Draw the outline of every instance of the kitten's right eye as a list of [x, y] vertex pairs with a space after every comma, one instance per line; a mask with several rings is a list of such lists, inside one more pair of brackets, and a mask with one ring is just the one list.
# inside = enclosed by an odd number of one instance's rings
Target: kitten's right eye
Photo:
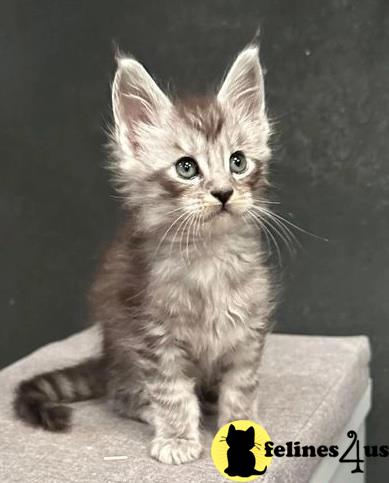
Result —
[[193, 158], [189, 157], [183, 157], [178, 160], [175, 165], [176, 166], [176, 170], [179, 176], [185, 179], [192, 179], [199, 175], [199, 168], [197, 163]]

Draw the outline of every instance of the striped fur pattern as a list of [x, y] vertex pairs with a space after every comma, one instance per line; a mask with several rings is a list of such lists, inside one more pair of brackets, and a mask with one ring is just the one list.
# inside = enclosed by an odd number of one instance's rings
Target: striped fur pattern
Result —
[[38, 375], [20, 384], [17, 388], [14, 404], [14, 410], [19, 417], [34, 426], [39, 426], [51, 431], [67, 431], [70, 427], [71, 408], [62, 404], [104, 396], [105, 392], [105, 382], [102, 376], [102, 359], [90, 359], [75, 366]]
[[[260, 358], [274, 303], [274, 292], [260, 235], [249, 212], [266, 200], [269, 129], [264, 102], [263, 78], [256, 47], [251, 46], [238, 55], [215, 98], [173, 101], [164, 94], [140, 63], [133, 59], [120, 58], [113, 86], [113, 110], [115, 123], [112, 135], [113, 160], [112, 164], [118, 189], [124, 202], [126, 221], [105, 256], [90, 295], [93, 320], [102, 325], [104, 338], [103, 357], [76, 367], [38, 376], [19, 385], [15, 405], [16, 413], [27, 422], [52, 430], [62, 430], [69, 427], [69, 409], [61, 403], [104, 395], [111, 406], [120, 414], [151, 423], [155, 432], [151, 445], [151, 455], [162, 463], [179, 464], [197, 459], [201, 454], [200, 425], [202, 410], [217, 411], [219, 425], [238, 419], [257, 419], [256, 404]], [[175, 168], [176, 160], [188, 155], [197, 161], [200, 175], [190, 180], [180, 178]], [[231, 154], [238, 151], [245, 154], [248, 169], [238, 176], [231, 172], [229, 162]], [[217, 190], [233, 190], [224, 210], [211, 192]]]

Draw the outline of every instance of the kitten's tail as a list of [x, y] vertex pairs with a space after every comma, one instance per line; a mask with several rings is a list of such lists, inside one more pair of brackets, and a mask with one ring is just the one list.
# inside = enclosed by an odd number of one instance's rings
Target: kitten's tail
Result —
[[25, 422], [33, 426], [37, 426], [52, 431], [65, 431], [70, 429], [72, 409], [62, 404], [102, 397], [105, 393], [106, 386], [102, 359], [91, 358], [75, 366], [41, 374], [20, 383], [16, 389], [16, 396], [14, 402], [14, 410], [17, 416]]

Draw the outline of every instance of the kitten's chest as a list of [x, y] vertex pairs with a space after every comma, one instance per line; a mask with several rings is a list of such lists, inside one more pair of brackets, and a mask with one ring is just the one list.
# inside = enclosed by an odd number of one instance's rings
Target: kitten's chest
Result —
[[164, 279], [158, 290], [159, 294], [158, 299], [161, 306], [170, 318], [170, 328], [177, 340], [184, 344], [191, 352], [194, 358], [210, 363], [225, 353], [230, 351], [246, 337], [253, 308], [256, 288], [260, 282], [259, 273], [256, 266], [258, 260], [254, 254], [249, 253], [241, 254], [233, 250], [221, 250], [211, 255], [204, 256], [189, 264], [165, 266], [164, 270], [160, 269]]

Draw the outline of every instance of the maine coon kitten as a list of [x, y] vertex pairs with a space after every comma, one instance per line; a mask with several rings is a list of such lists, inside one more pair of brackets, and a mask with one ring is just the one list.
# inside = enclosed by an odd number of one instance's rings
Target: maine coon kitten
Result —
[[199, 424], [201, 404], [214, 401], [218, 408], [218, 426], [239, 419], [257, 420], [256, 396], [258, 388], [258, 369], [269, 319], [273, 306], [273, 292], [264, 260], [264, 250], [253, 214], [264, 202], [270, 149], [267, 145], [270, 131], [265, 111], [263, 78], [256, 46], [249, 46], [236, 58], [215, 98], [174, 102], [163, 93], [141, 64], [131, 58], [120, 58], [112, 90], [114, 125], [112, 140], [114, 165], [119, 190], [125, 202], [127, 221], [106, 255], [91, 294], [94, 322], [101, 324], [103, 336], [103, 355], [74, 367], [39, 375], [18, 385], [14, 406], [16, 414], [28, 423], [56, 432], [70, 428], [71, 409], [61, 403], [104, 396], [121, 414], [148, 422], [154, 426], [155, 436], [151, 443], [151, 456], [165, 463], [183, 463], [199, 458], [201, 451]]

